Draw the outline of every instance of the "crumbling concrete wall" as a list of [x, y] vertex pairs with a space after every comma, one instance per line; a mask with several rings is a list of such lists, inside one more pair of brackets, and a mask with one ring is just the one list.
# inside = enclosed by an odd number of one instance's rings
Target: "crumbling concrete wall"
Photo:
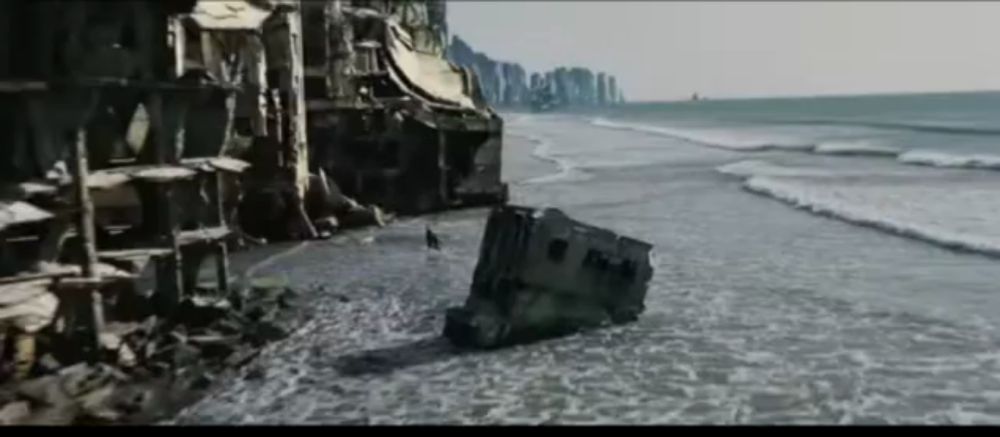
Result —
[[[243, 0], [201, 0], [183, 20], [184, 60], [177, 73], [187, 77], [202, 77], [211, 82], [231, 87], [238, 92], [211, 96], [196, 107], [186, 129], [190, 142], [185, 157], [235, 155], [254, 164], [243, 185], [245, 195], [241, 218], [244, 227], [254, 232], [268, 228], [268, 238], [310, 238], [316, 234], [304, 211], [304, 202], [309, 184], [305, 97], [305, 77], [300, 3], [296, 0], [247, 1]], [[267, 211], [271, 214], [248, 214], [252, 209]]]
[[[306, 35], [312, 41], [335, 40], [343, 66], [310, 73], [307, 90], [313, 173], [323, 172], [333, 191], [367, 204], [374, 203], [400, 213], [413, 213], [454, 206], [473, 198], [467, 191], [498, 190], [500, 173], [492, 170], [499, 165], [499, 147], [491, 147], [491, 136], [500, 137], [500, 123], [481, 97], [478, 76], [475, 72], [459, 71], [442, 60], [447, 34], [443, 3], [431, 1], [376, 2], [355, 0], [327, 6], [327, 19], [306, 19]], [[309, 57], [324, 53], [316, 47], [307, 52], [306, 64], [315, 69], [323, 62]], [[318, 84], [321, 76], [335, 92], [326, 92]], [[493, 84], [499, 75], [479, 70]], [[306, 7], [306, 11], [322, 7], [324, 2], [316, 2]]]

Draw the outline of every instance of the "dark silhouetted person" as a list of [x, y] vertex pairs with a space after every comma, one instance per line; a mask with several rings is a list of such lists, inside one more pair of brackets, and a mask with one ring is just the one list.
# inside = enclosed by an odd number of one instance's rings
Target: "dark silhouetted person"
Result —
[[438, 236], [433, 232], [429, 226], [426, 226], [425, 231], [425, 236], [427, 247], [434, 250], [440, 250], [440, 242]]

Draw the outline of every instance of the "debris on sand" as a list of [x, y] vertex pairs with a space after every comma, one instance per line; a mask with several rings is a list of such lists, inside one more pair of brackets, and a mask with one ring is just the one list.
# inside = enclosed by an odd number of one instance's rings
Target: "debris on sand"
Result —
[[488, 219], [469, 296], [464, 306], [447, 309], [444, 335], [459, 347], [489, 348], [565, 334], [589, 328], [635, 321], [644, 309], [645, 293], [653, 271], [650, 256], [653, 245], [573, 220], [557, 209], [537, 209], [515, 206], [494, 208]]
[[100, 334], [101, 361], [89, 362], [77, 359], [67, 346], [50, 339], [44, 329], [36, 335], [38, 358], [22, 380], [0, 381], [0, 425], [44, 424], [49, 425], [148, 423], [169, 414], [206, 389], [215, 380], [251, 362], [264, 344], [286, 337], [293, 317], [281, 311], [295, 308], [294, 293], [281, 279], [263, 278], [250, 281], [246, 292], [223, 295], [212, 289], [201, 289], [199, 294], [187, 297], [171, 317], [146, 316], [137, 321], [108, 323]]

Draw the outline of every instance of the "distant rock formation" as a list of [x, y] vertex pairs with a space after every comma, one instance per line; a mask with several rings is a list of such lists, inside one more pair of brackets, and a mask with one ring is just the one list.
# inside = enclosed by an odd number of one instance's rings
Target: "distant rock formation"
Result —
[[455, 64], [472, 69], [479, 79], [483, 96], [490, 105], [497, 106], [517, 106], [527, 104], [529, 97], [529, 89], [526, 72], [520, 64], [497, 61], [482, 53], [474, 51], [464, 40], [454, 35], [447, 51], [447, 56]]
[[476, 51], [465, 41], [455, 34], [451, 40], [446, 52], [447, 57], [457, 65], [469, 68], [475, 72], [478, 78], [484, 99], [492, 106], [503, 107], [529, 107], [539, 110], [547, 110], [559, 107], [589, 107], [615, 105], [624, 102], [623, 94], [618, 87], [615, 77], [602, 72], [595, 73], [588, 68], [578, 67], [561, 67], [545, 72], [536, 72], [529, 75], [520, 64], [494, 60], [484, 53]]

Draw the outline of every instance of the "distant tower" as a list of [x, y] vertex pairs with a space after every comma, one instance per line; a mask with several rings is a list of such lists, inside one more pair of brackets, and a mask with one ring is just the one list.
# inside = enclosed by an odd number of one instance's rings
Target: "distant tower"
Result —
[[608, 90], [608, 100], [609, 104], [613, 104], [618, 103], [619, 97], [619, 91], [617, 86], [617, 82], [615, 76], [609, 74], [608, 78], [608, 82], [607, 86]]
[[608, 103], [608, 89], [607, 76], [604, 72], [600, 72], [597, 76], [596, 93], [597, 91], [597, 106], [606, 106]]
[[530, 83], [530, 89], [535, 90], [540, 89], [543, 85], [543, 79], [541, 74], [536, 72], [531, 74]]
[[556, 93], [559, 103], [563, 105], [567, 105], [571, 103], [572, 92], [570, 84], [570, 76], [568, 68], [560, 67], [555, 70], [556, 89]]
[[545, 84], [547, 87], [550, 94], [554, 96], [557, 95], [557, 88], [555, 71], [550, 71], [545, 73]]

